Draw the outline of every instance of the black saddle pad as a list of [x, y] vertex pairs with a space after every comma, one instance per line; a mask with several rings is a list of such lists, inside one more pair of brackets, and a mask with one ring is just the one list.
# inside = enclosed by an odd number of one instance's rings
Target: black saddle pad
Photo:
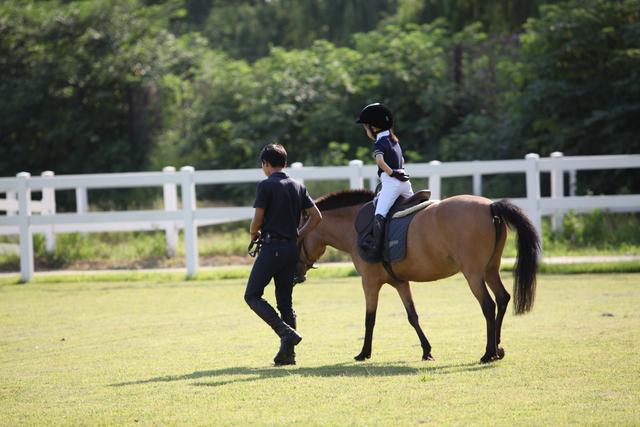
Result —
[[[393, 214], [417, 205], [428, 200], [430, 196], [430, 190], [424, 190], [416, 193], [408, 199], [403, 197], [398, 199], [388, 214], [385, 230], [385, 236], [383, 246], [383, 253], [384, 261], [388, 262], [397, 262], [405, 258], [406, 254], [406, 245], [408, 228], [417, 211], [405, 216], [398, 218], [393, 218]], [[375, 206], [372, 200], [361, 207], [356, 217], [355, 228], [358, 234], [358, 252], [361, 258], [366, 261], [372, 263], [383, 262], [382, 256], [374, 256], [360, 249], [362, 241], [370, 237], [372, 231]]]

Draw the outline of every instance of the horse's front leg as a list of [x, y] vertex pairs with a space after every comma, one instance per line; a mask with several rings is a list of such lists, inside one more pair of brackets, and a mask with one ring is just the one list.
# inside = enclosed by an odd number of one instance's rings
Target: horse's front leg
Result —
[[371, 357], [372, 347], [372, 339], [378, 301], [379, 292], [381, 288], [382, 284], [369, 281], [367, 281], [363, 278], [362, 283], [365, 296], [366, 307], [365, 326], [365, 335], [362, 350], [354, 359], [358, 361], [363, 361]]
[[406, 310], [409, 322], [416, 332], [419, 338], [423, 352], [422, 359], [425, 360], [434, 360], [431, 354], [431, 346], [419, 323], [419, 319], [413, 300], [409, 282], [403, 282], [394, 285], [396, 288]]

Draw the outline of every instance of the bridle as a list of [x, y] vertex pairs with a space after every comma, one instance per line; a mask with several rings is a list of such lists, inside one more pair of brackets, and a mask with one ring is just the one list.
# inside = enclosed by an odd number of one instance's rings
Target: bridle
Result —
[[[312, 260], [307, 251], [305, 243], [305, 237], [300, 240], [298, 244], [299, 261], [303, 263], [308, 271], [310, 269], [316, 269], [315, 264], [316, 260]], [[303, 221], [307, 220], [308, 216], [303, 213]], [[304, 279], [300, 280], [304, 282]], [[296, 275], [297, 277], [297, 272]]]

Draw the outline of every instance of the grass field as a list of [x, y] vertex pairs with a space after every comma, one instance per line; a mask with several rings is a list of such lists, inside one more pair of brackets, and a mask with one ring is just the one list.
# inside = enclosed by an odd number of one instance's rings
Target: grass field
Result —
[[[84, 282], [74, 280], [52, 283], [0, 284], [0, 425], [369, 425], [640, 425], [640, 274], [601, 274], [597, 275], [539, 275], [537, 300], [533, 312], [524, 316], [507, 315], [503, 335], [506, 358], [490, 365], [479, 365], [485, 342], [485, 325], [479, 307], [460, 275], [432, 284], [414, 284], [413, 291], [421, 321], [434, 348], [435, 362], [421, 362], [421, 348], [393, 288], [382, 288], [371, 361], [360, 363], [352, 361], [362, 346], [364, 303], [358, 278], [314, 278], [295, 289], [294, 298], [304, 339], [298, 348], [298, 366], [278, 369], [270, 365], [278, 345], [275, 335], [243, 304], [243, 279], [182, 281]], [[273, 287], [268, 287], [267, 297], [272, 301]]]

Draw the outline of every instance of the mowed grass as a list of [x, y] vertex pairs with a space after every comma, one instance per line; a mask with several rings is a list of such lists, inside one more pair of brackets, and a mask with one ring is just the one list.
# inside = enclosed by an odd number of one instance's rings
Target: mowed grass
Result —
[[[276, 369], [270, 362], [278, 347], [277, 337], [243, 302], [244, 280], [235, 279], [211, 281], [71, 282], [0, 285], [0, 425], [340, 425], [639, 425], [640, 417], [640, 274], [596, 275], [539, 275], [537, 299], [533, 312], [523, 316], [507, 315], [502, 333], [506, 359], [485, 366], [477, 363], [485, 347], [485, 323], [478, 305], [460, 275], [435, 283], [413, 284], [414, 296], [422, 324], [433, 346], [434, 363], [421, 361], [421, 348], [394, 289], [386, 285], [381, 292], [371, 360], [359, 364], [351, 358], [360, 351], [364, 330], [364, 303], [359, 278], [314, 278], [296, 288], [294, 296], [303, 342], [297, 347], [298, 366]], [[272, 285], [265, 296], [273, 302]]]

